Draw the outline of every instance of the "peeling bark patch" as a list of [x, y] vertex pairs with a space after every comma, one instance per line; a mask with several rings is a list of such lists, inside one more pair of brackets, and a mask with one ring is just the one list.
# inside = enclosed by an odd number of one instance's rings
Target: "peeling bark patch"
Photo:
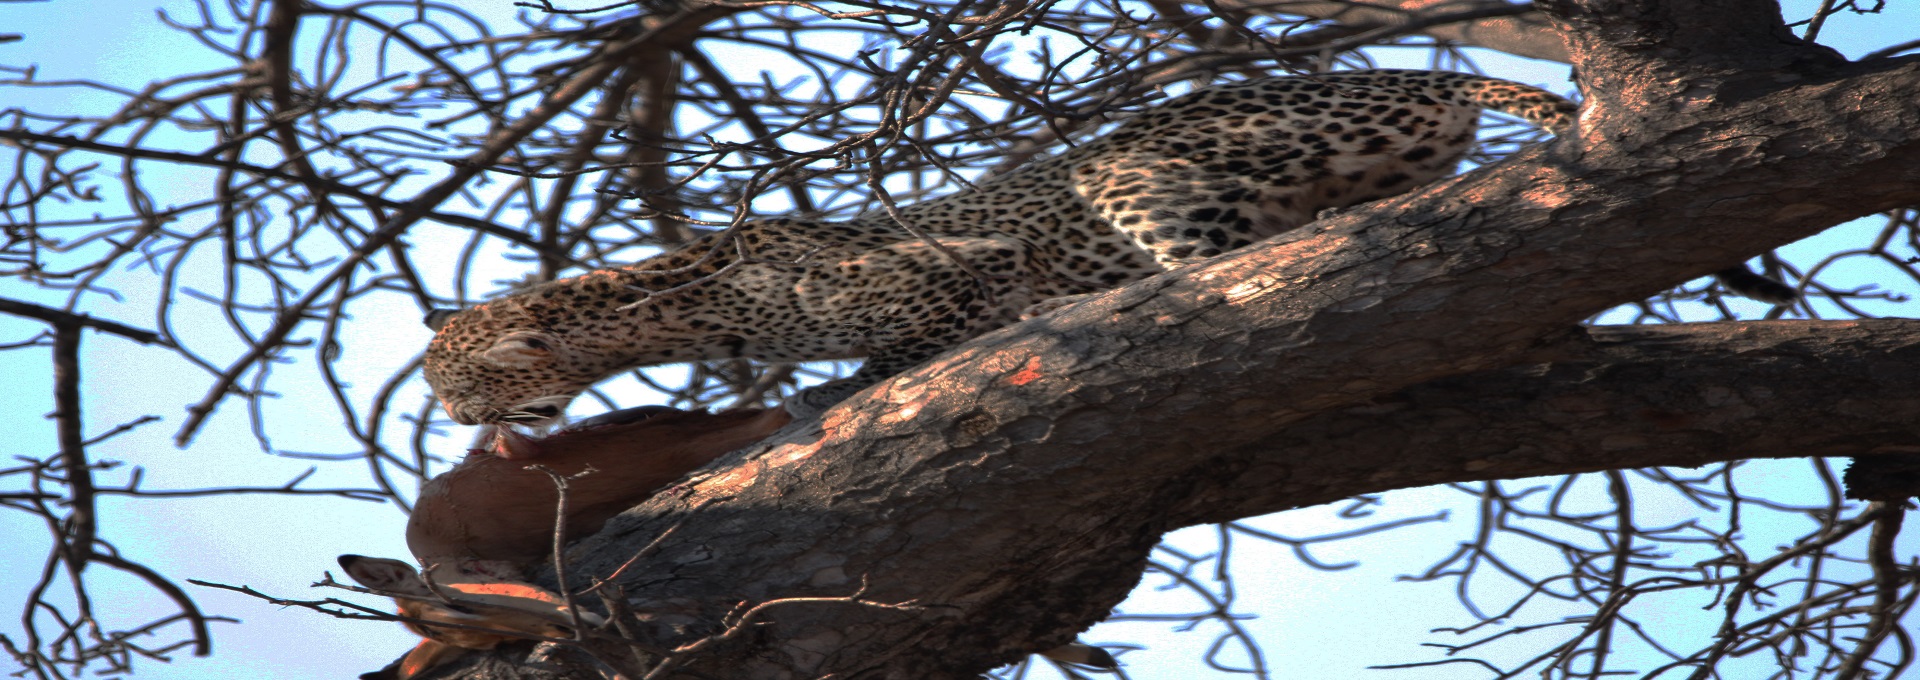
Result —
[[[881, 383], [874, 393], [875, 398], [886, 402], [900, 405], [895, 412], [882, 416], [883, 422], [891, 422], [884, 419], [901, 412], [917, 413], [927, 398], [941, 393], [940, 385], [943, 381], [937, 378], [930, 379], [920, 378], [916, 375], [903, 377]], [[929, 368], [939, 371], [953, 365], [951, 361], [929, 364]]]
[[894, 424], [913, 420], [925, 404], [923, 400], [917, 400], [902, 404], [898, 407], [882, 415], [876, 419], [879, 424]]
[[711, 495], [730, 495], [743, 489], [748, 481], [755, 476], [754, 466], [750, 464], [731, 469], [700, 484], [701, 492]]
[[[832, 409], [822, 416], [821, 430], [831, 436], [827, 438], [838, 441], [849, 438], [845, 435], [833, 436], [837, 433], [849, 433], [858, 431], [853, 426], [857, 420], [855, 411], [851, 409]], [[903, 381], [896, 380], [883, 384], [876, 392], [875, 397], [883, 395], [893, 384]]]
[[1260, 259], [1262, 269], [1253, 269], [1251, 265], [1216, 268], [1205, 275], [1203, 280], [1224, 277], [1230, 278], [1238, 282], [1222, 291], [1228, 305], [1241, 305], [1269, 291], [1284, 287], [1287, 282], [1277, 277], [1261, 274], [1270, 264], [1320, 259], [1345, 247], [1352, 238], [1344, 235], [1329, 234], [1299, 240], [1288, 243], [1276, 243], [1266, 248], [1266, 252]]
[[[779, 447], [770, 452], [762, 459], [770, 466], [783, 466], [795, 464], [802, 462], [819, 452], [820, 448], [815, 445], [786, 444]], [[720, 479], [723, 481], [744, 471], [747, 478], [753, 476], [753, 471], [745, 467], [742, 467], [726, 474]]]
[[1008, 378], [1009, 383], [1016, 386], [1024, 386], [1040, 378], [1041, 374], [1039, 370], [1041, 360], [1037, 357], [1033, 357], [1028, 360], [1023, 368]]
[[[1556, 176], [1542, 177], [1528, 185], [1527, 189], [1520, 194], [1519, 198], [1525, 205], [1536, 208], [1552, 210], [1562, 208], [1573, 202], [1573, 195], [1564, 177]], [[1498, 200], [1503, 197], [1483, 195], [1479, 198]]]
[[1228, 304], [1237, 304], [1261, 293], [1281, 285], [1281, 281], [1275, 277], [1267, 276], [1255, 276], [1240, 282], [1226, 289], [1223, 294]]

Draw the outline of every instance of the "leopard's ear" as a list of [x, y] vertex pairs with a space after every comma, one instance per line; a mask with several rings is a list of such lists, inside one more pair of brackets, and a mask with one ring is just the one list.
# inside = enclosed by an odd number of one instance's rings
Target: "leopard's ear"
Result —
[[449, 308], [434, 308], [428, 310], [425, 315], [423, 321], [428, 328], [436, 332], [440, 331], [451, 317], [460, 311], [459, 309]]
[[494, 365], [505, 368], [528, 368], [548, 361], [553, 355], [556, 344], [555, 339], [547, 333], [523, 330], [510, 333], [502, 337], [481, 354], [483, 358]]

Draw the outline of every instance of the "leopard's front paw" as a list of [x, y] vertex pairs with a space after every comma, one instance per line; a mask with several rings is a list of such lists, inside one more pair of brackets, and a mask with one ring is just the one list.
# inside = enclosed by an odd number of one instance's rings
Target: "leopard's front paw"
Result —
[[847, 379], [839, 379], [801, 390], [784, 401], [782, 405], [796, 421], [815, 417], [859, 391], [865, 385], [851, 382]]
[[814, 418], [824, 411], [825, 407], [809, 403], [806, 398], [812, 390], [804, 390], [783, 401], [782, 406], [790, 415], [796, 421]]

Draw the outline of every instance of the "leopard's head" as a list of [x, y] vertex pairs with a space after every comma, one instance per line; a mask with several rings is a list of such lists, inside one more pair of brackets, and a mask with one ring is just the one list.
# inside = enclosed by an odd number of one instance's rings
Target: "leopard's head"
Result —
[[560, 415], [572, 399], [599, 380], [622, 368], [618, 360], [577, 341], [560, 322], [508, 301], [497, 301], [462, 310], [432, 310], [426, 317], [427, 325], [437, 331], [423, 359], [424, 377], [450, 417], [461, 424], [542, 424]]

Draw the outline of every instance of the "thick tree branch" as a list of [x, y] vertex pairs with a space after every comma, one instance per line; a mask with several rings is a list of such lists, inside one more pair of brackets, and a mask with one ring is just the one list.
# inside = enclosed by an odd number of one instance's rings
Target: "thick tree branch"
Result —
[[1920, 320], [1788, 321], [1593, 328], [1593, 342], [1577, 358], [1438, 380], [1369, 402], [1326, 412], [1225, 457], [1241, 473], [1221, 480], [1174, 513], [1182, 524], [1222, 521], [1333, 501], [1371, 491], [1455, 482], [1659, 466], [1695, 466], [1732, 459], [1903, 453], [1920, 455], [1920, 399], [1910, 387], [1920, 383]]

